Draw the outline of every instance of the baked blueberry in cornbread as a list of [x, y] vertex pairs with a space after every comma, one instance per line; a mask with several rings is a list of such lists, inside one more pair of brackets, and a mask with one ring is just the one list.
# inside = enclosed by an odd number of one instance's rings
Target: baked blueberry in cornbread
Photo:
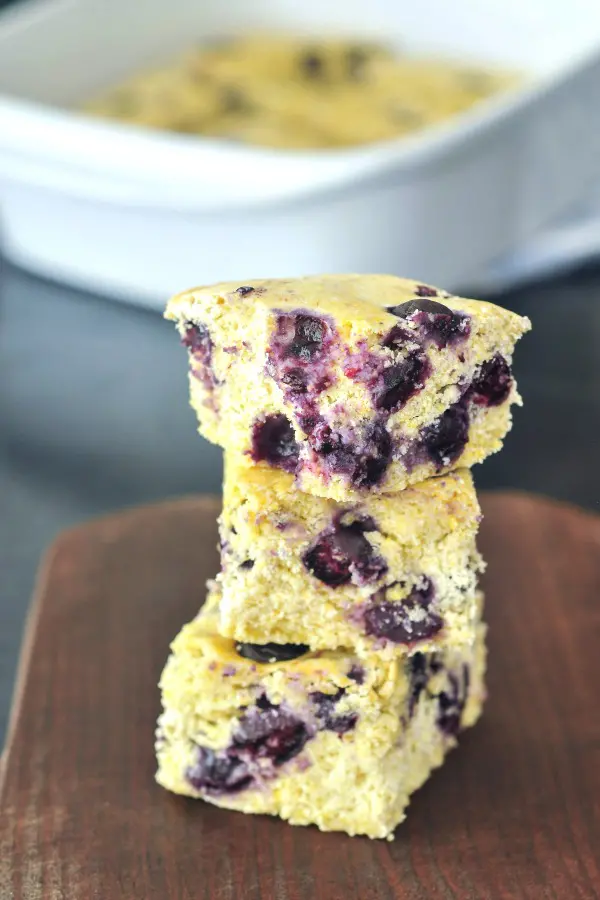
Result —
[[357, 501], [370, 494], [396, 493], [413, 484], [458, 468], [468, 468], [499, 449], [511, 423], [511, 405], [521, 402], [510, 365], [517, 340], [531, 327], [528, 319], [489, 303], [463, 299], [423, 284], [387, 275], [327, 275], [286, 280], [251, 280], [244, 284], [226, 283], [187, 291], [169, 301], [166, 316], [175, 321], [189, 353], [191, 402], [197, 414], [202, 435], [253, 465], [266, 466], [294, 474], [298, 490], [342, 502]]
[[338, 830], [380, 838], [391, 837], [395, 826], [403, 820], [411, 794], [420, 787], [456, 743], [459, 732], [477, 721], [485, 694], [483, 678], [485, 664], [484, 625], [476, 625], [471, 645], [388, 660], [375, 652], [359, 658], [350, 650], [341, 649], [310, 652], [308, 648], [271, 645], [267, 649], [239, 643], [219, 635], [219, 590], [214, 586], [204, 610], [176, 636], [161, 682], [163, 709], [157, 730], [158, 782], [171, 791], [204, 799], [217, 805], [249, 813], [271, 813], [298, 825], [316, 824], [321, 830]]
[[463, 469], [412, 486], [397, 495], [365, 495], [362, 501], [344, 504], [296, 491], [293, 476], [280, 468], [244, 466], [237, 456], [226, 453], [223, 507], [220, 522], [222, 567], [218, 578], [222, 593], [219, 628], [222, 634], [241, 641], [305, 644], [316, 650], [342, 646], [361, 652], [376, 651], [387, 657], [435, 649], [440, 645], [458, 647], [471, 643], [478, 612], [476, 598], [477, 577], [483, 566], [475, 542], [481, 516], [470, 471]]

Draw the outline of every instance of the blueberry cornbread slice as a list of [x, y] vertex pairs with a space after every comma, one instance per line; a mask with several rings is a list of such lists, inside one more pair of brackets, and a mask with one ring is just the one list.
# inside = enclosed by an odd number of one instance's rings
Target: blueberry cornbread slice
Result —
[[225, 453], [224, 505], [220, 521], [222, 571], [218, 577], [222, 590], [220, 630], [224, 635], [250, 642], [304, 643], [315, 649], [345, 646], [362, 653], [376, 651], [389, 656], [434, 649], [439, 645], [459, 646], [471, 643], [477, 614], [476, 587], [482, 564], [475, 541], [481, 515], [470, 471], [460, 470], [414, 485], [397, 495], [367, 495], [362, 501], [344, 504], [295, 491], [294, 476], [271, 467], [245, 467], [232, 453]]
[[190, 358], [191, 402], [199, 418], [201, 433], [210, 440], [245, 457], [248, 464], [259, 463], [295, 473], [299, 490], [341, 501], [357, 499], [368, 493], [396, 493], [411, 484], [458, 467], [469, 467], [498, 450], [511, 424], [511, 404], [520, 402], [510, 365], [516, 340], [530, 328], [529, 320], [489, 303], [462, 299], [422, 284], [390, 276], [332, 275], [288, 280], [254, 280], [246, 284], [228, 283], [188, 291], [170, 300], [165, 315], [176, 322]]
[[170, 791], [202, 798], [217, 805], [249, 813], [271, 813], [298, 825], [316, 824], [321, 830], [339, 830], [376, 838], [390, 837], [403, 818], [411, 794], [424, 782], [456, 742], [458, 732], [478, 720], [484, 696], [484, 627], [480, 624], [471, 647], [384, 661], [377, 653], [360, 660], [347, 650], [308, 653], [305, 646], [238, 644], [218, 634], [217, 596], [213, 594], [204, 611], [177, 636], [161, 680], [163, 710], [157, 729], [158, 782]]

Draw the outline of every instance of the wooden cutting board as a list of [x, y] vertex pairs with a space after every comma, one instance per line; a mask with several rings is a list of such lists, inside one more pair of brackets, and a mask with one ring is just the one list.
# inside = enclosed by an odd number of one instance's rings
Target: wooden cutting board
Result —
[[559, 504], [522, 495], [485, 495], [481, 547], [490, 565], [485, 579], [490, 636], [489, 702], [484, 718], [415, 798], [393, 844], [320, 832], [314, 828], [295, 828], [271, 818], [246, 816], [170, 795], [154, 784], [153, 731], [160, 704], [156, 684], [172, 637], [202, 601], [205, 579], [216, 571], [216, 498], [199, 498], [138, 509], [81, 526], [58, 538], [43, 567], [25, 641], [0, 789], [0, 900], [323, 900], [541, 900], [587, 900], [600, 897], [600, 520]]

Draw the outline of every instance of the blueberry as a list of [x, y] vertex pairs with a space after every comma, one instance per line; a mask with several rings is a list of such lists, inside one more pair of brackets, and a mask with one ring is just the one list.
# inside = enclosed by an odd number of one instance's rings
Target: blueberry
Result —
[[254, 286], [244, 285], [237, 288], [235, 292], [236, 293], [242, 296], [245, 296], [255, 291]]
[[323, 58], [316, 52], [311, 50], [304, 53], [300, 59], [300, 67], [303, 74], [308, 78], [317, 80], [323, 78], [325, 66]]
[[466, 314], [453, 310], [437, 301], [425, 297], [425, 298], [405, 302], [396, 306], [387, 308], [392, 314], [404, 319], [412, 319], [417, 322], [421, 335], [426, 339], [432, 340], [440, 350], [448, 345], [466, 339], [470, 332], [470, 319]]
[[319, 415], [309, 415], [300, 417], [300, 425], [307, 434], [311, 448], [321, 455], [326, 455], [330, 454], [342, 446], [342, 441], [341, 436], [333, 431]]
[[295, 316], [294, 326], [295, 330], [294, 338], [289, 348], [291, 354], [307, 362], [313, 359], [321, 351], [326, 331], [326, 325], [322, 320], [316, 317], [303, 314]]
[[460, 729], [462, 716], [469, 691], [470, 677], [469, 667], [465, 664], [462, 668], [462, 683], [454, 673], [449, 673], [449, 688], [438, 695], [438, 708], [437, 725], [447, 736], [456, 736]]
[[188, 322], [185, 326], [184, 336], [182, 338], [182, 343], [195, 355], [199, 357], [202, 362], [210, 362], [210, 358], [213, 346], [209, 331], [205, 325], [201, 323], [194, 323]]
[[338, 340], [334, 322], [302, 310], [295, 310], [288, 313], [278, 312], [276, 322], [267, 351], [266, 372], [280, 386], [286, 402], [293, 411], [296, 420], [310, 441], [312, 430], [320, 428], [322, 421], [318, 405], [318, 397], [332, 382], [335, 376], [329, 361], [331, 352]]
[[431, 315], [452, 315], [452, 309], [436, 301], [429, 299], [418, 299], [416, 300], [407, 301], [392, 307], [387, 307], [387, 311], [400, 318], [408, 319], [419, 313], [425, 313]]
[[280, 765], [299, 753], [309, 738], [307, 727], [300, 719], [280, 706], [272, 705], [265, 709], [254, 707], [241, 717], [233, 737], [234, 746], [248, 751], [256, 757], [271, 759], [275, 765]]
[[320, 692], [314, 692], [310, 695], [316, 709], [316, 717], [321, 728], [325, 730], [330, 730], [340, 734], [346, 733], [355, 727], [358, 720], [358, 713], [348, 713], [336, 714], [335, 709], [339, 701], [345, 693], [345, 689], [341, 688], [334, 694], [328, 694]]
[[247, 570], [251, 570], [254, 566], [255, 562], [251, 559], [246, 559], [248, 560], [243, 561], [239, 566], [240, 569]]
[[417, 641], [433, 637], [443, 626], [442, 620], [437, 614], [428, 612], [422, 619], [415, 621], [410, 618], [407, 610], [397, 603], [385, 601], [371, 605], [365, 614], [366, 633], [372, 636], [386, 639], [398, 644], [411, 644]]
[[427, 685], [429, 678], [429, 668], [427, 662], [427, 656], [421, 652], [417, 652], [410, 657], [408, 662], [410, 683], [409, 708], [409, 717], [413, 716], [420, 697]]
[[381, 340], [382, 346], [395, 351], [401, 350], [410, 344], [414, 344], [415, 340], [413, 333], [397, 324], [393, 326], [389, 333]]
[[416, 295], [422, 297], [434, 297], [438, 296], [438, 291], [436, 288], [422, 284], [418, 284], [414, 290]]
[[382, 419], [398, 410], [418, 391], [422, 389], [431, 369], [427, 355], [416, 341], [415, 334], [406, 328], [396, 324], [388, 333], [381, 338], [381, 346], [392, 353], [384, 354], [369, 351], [365, 346], [358, 347], [355, 352], [349, 354], [343, 370], [346, 377], [365, 384], [370, 392], [375, 409], [384, 412], [377, 418]]
[[369, 488], [379, 483], [382, 479], [390, 463], [392, 454], [392, 445], [391, 438], [384, 425], [380, 423], [374, 423], [366, 431], [363, 445], [356, 448], [358, 456], [351, 480], [355, 487]]
[[356, 683], [360, 685], [364, 683], [365, 675], [365, 670], [363, 666], [357, 663], [353, 663], [350, 669], [347, 674], [347, 677], [352, 680]]
[[478, 405], [487, 406], [496, 406], [506, 401], [512, 388], [513, 380], [510, 367], [502, 355], [498, 354], [482, 364], [467, 393], [467, 399]]
[[303, 564], [315, 577], [330, 587], [337, 587], [354, 581], [359, 584], [370, 584], [380, 579], [387, 571], [387, 564], [383, 558], [376, 554], [373, 547], [364, 536], [365, 526], [358, 520], [350, 525], [335, 524], [331, 530], [321, 534], [315, 543], [303, 555]]
[[309, 646], [302, 644], [278, 644], [273, 642], [265, 644], [256, 644], [240, 642], [235, 644], [236, 652], [241, 656], [247, 659], [260, 663], [269, 663], [293, 660], [303, 655], [309, 651]]
[[188, 767], [185, 773], [185, 777], [195, 790], [220, 793], [228, 792], [232, 793], [241, 790], [249, 785], [253, 780], [248, 768], [248, 764], [235, 755], [230, 755], [225, 751], [215, 751], [198, 745], [195, 763]]
[[229, 747], [216, 751], [198, 745], [196, 762], [186, 770], [185, 775], [190, 784], [197, 790], [209, 793], [232, 793], [248, 787], [253, 781], [251, 763], [259, 759], [270, 759], [276, 767], [300, 753], [310, 735], [306, 725], [292, 713], [277, 705], [272, 704], [265, 695], [257, 701], [256, 705], [241, 716]]
[[192, 372], [202, 383], [207, 391], [212, 391], [215, 386], [216, 380], [212, 368], [213, 343], [207, 327], [201, 323], [194, 323], [188, 322], [185, 326], [184, 336], [182, 338], [183, 345], [187, 347], [193, 357], [194, 363], [192, 367]]
[[383, 423], [375, 421], [365, 428], [362, 439], [344, 443], [339, 435], [329, 433], [329, 443], [324, 443], [318, 451], [324, 458], [326, 469], [335, 474], [344, 474], [348, 477], [352, 485], [358, 488], [370, 488], [381, 481], [390, 463], [392, 454], [392, 445], [391, 438]]
[[469, 437], [469, 414], [464, 402], [460, 401], [448, 408], [436, 421], [423, 429], [420, 434], [420, 442], [438, 470], [455, 462], [464, 450]]
[[[386, 590], [379, 592], [364, 613], [365, 630], [368, 635], [389, 640], [395, 643], [409, 644], [432, 637], [443, 628], [443, 619], [429, 609], [433, 596], [433, 584], [427, 579], [422, 587], [413, 589], [409, 596], [402, 601], [391, 602], [386, 599]], [[410, 616], [416, 611], [421, 614], [415, 619]]]
[[283, 374], [281, 377], [281, 381], [285, 384], [292, 393], [299, 394], [303, 394], [307, 392], [307, 376], [301, 369], [291, 369]]
[[337, 544], [335, 535], [331, 534], [323, 537], [303, 555], [303, 564], [315, 577], [330, 587], [337, 587], [350, 582], [352, 577], [350, 559], [343, 554]]
[[430, 373], [430, 365], [426, 356], [419, 351], [412, 351], [405, 359], [384, 369], [382, 375], [382, 386], [375, 391], [375, 404], [377, 408], [383, 409], [390, 413], [396, 412], [416, 393], [423, 388], [426, 379]]
[[[307, 370], [304, 381], [314, 380], [312, 371], [308, 370], [308, 364], [314, 364], [332, 344], [335, 338], [335, 327], [323, 318], [301, 310], [297, 310], [289, 313], [278, 313], [276, 323], [268, 351], [268, 371], [280, 380], [291, 372], [302, 374], [303, 367]], [[319, 372], [318, 375], [323, 376], [324, 372]]]
[[283, 414], [271, 414], [254, 423], [252, 438], [252, 458], [256, 461], [265, 461], [273, 466], [281, 468], [289, 472], [294, 472], [298, 463], [299, 455], [299, 449], [291, 423]]

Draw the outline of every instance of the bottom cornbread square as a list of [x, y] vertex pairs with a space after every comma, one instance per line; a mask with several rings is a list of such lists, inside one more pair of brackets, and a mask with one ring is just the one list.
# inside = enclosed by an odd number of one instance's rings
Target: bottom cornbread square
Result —
[[219, 596], [214, 586], [204, 609], [177, 636], [160, 682], [164, 709], [157, 730], [158, 783], [173, 792], [202, 798], [216, 805], [245, 812], [278, 815], [289, 822], [377, 838], [389, 838], [403, 818], [411, 795], [442, 762], [447, 751], [456, 745], [458, 733], [478, 720], [484, 697], [485, 625], [478, 624], [470, 647], [386, 660], [376, 654], [359, 656], [345, 650], [308, 652], [303, 645], [240, 644], [217, 634]]

